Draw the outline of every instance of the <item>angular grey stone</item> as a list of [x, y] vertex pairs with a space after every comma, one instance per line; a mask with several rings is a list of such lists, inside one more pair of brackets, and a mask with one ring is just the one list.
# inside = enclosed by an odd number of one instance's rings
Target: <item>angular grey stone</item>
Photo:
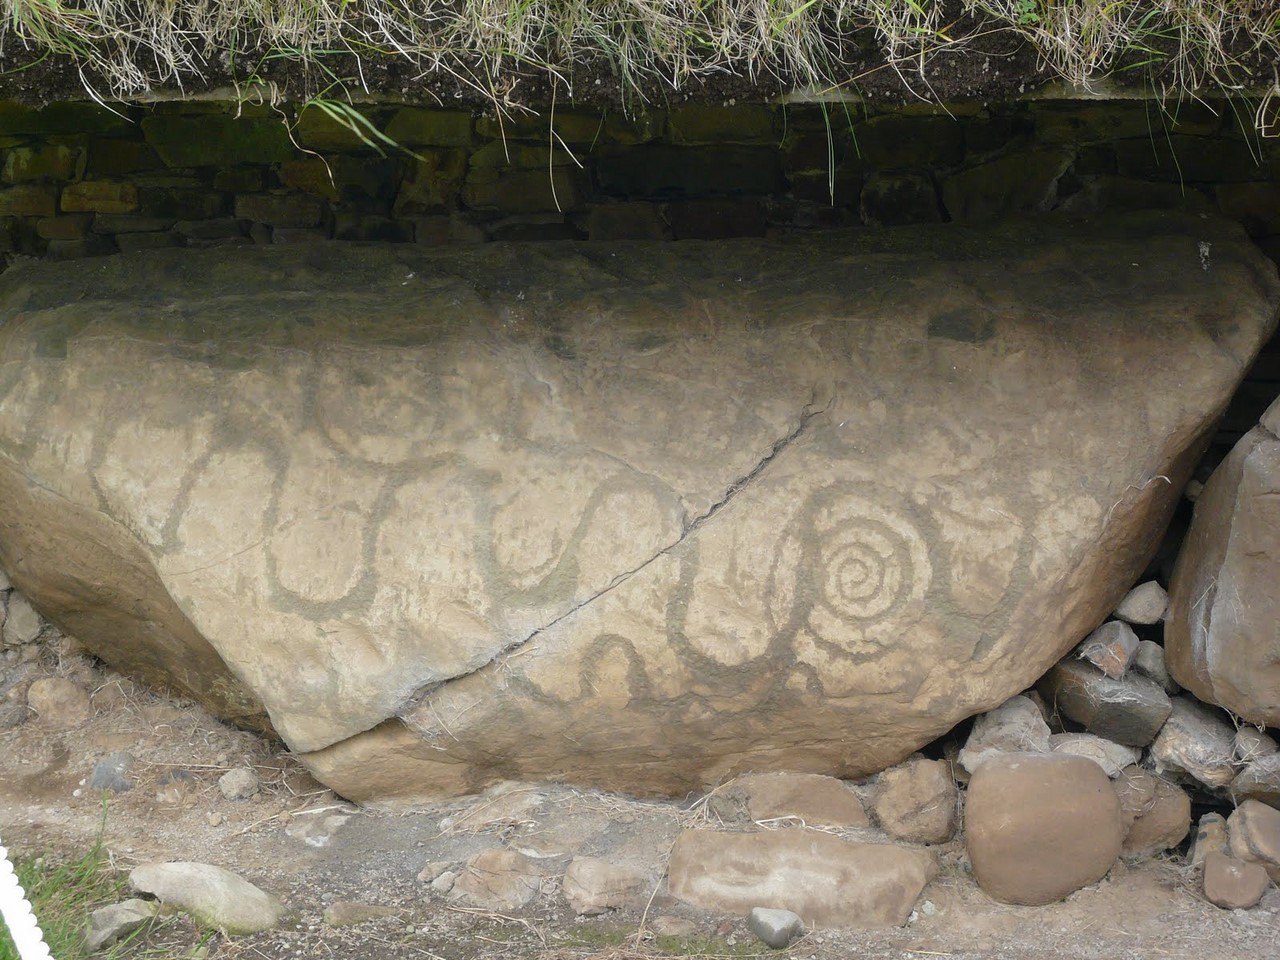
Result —
[[972, 774], [983, 761], [999, 754], [1019, 752], [1049, 752], [1050, 730], [1036, 704], [1026, 696], [1015, 696], [998, 707], [978, 717], [964, 747], [959, 753], [959, 763]]
[[1154, 624], [1162, 620], [1168, 605], [1168, 597], [1166, 591], [1155, 581], [1149, 581], [1133, 588], [1116, 608], [1115, 615], [1121, 619], [1134, 624]]
[[223, 797], [229, 800], [240, 800], [249, 798], [260, 792], [261, 784], [257, 774], [250, 768], [236, 768], [225, 773], [218, 779], [218, 786]]
[[1144, 640], [1139, 642], [1132, 668], [1137, 674], [1155, 682], [1169, 695], [1177, 694], [1182, 689], [1167, 670], [1163, 646], [1153, 641]]
[[757, 907], [751, 910], [748, 916], [748, 927], [757, 937], [772, 949], [784, 949], [804, 934], [803, 922], [797, 914], [789, 910]]
[[179, 908], [199, 921], [233, 934], [247, 934], [273, 928], [287, 915], [287, 909], [279, 899], [233, 873], [217, 866], [196, 862], [166, 862], [139, 865], [130, 873], [129, 882], [135, 890], [154, 896], [163, 903]]
[[1243, 768], [1230, 783], [1230, 793], [1237, 803], [1252, 799], [1280, 809], [1280, 754], [1270, 754], [1256, 759]]
[[43, 620], [24, 595], [15, 591], [10, 595], [7, 613], [3, 628], [3, 637], [5, 646], [16, 646], [32, 642], [37, 639], [43, 626]]
[[1151, 743], [1171, 712], [1170, 699], [1160, 686], [1147, 678], [1131, 674], [1117, 680], [1107, 676], [1090, 664], [1069, 658], [1053, 667], [1041, 682], [1039, 688], [1050, 708], [1082, 725], [1090, 732], [1120, 744], [1142, 747]]
[[89, 917], [84, 939], [87, 950], [93, 953], [130, 934], [156, 915], [158, 908], [156, 903], [135, 898], [93, 910]]
[[1100, 766], [1110, 779], [1117, 777], [1124, 768], [1137, 763], [1141, 756], [1141, 751], [1137, 748], [1126, 746], [1089, 733], [1065, 733], [1052, 735], [1050, 739], [1050, 748], [1052, 752], [1080, 756], [1092, 760]]
[[134, 782], [129, 775], [135, 762], [134, 756], [127, 751], [116, 751], [104, 757], [96, 763], [89, 781], [89, 787], [94, 790], [105, 790], [115, 792], [124, 792], [133, 788]]
[[1234, 750], [1235, 730], [1223, 714], [1186, 697], [1173, 699], [1171, 714], [1150, 747], [1157, 770], [1188, 775], [1208, 787], [1219, 788], [1227, 786], [1235, 776]]
[[1129, 624], [1116, 620], [1106, 622], [1090, 634], [1079, 646], [1076, 655], [1094, 665], [1109, 677], [1119, 680], [1126, 674], [1138, 650], [1139, 641]]

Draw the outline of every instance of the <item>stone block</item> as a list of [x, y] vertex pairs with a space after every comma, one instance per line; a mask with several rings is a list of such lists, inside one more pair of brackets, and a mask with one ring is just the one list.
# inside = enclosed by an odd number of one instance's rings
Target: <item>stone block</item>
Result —
[[405, 243], [414, 241], [414, 223], [410, 220], [398, 220], [383, 216], [341, 212], [334, 217], [333, 238], [346, 241], [371, 241]]
[[896, 116], [890, 115], [875, 118], [856, 127], [855, 134], [859, 152], [871, 168], [883, 171], [939, 171], [957, 166], [963, 161], [965, 151], [964, 124], [957, 119], [945, 116], [925, 117]]
[[653, 887], [653, 880], [646, 871], [628, 865], [612, 863], [598, 858], [576, 857], [570, 863], [562, 881], [562, 890], [567, 901], [578, 916], [595, 916], [610, 910], [630, 907], [643, 906]]
[[281, 119], [241, 117], [215, 115], [195, 117], [154, 115], [142, 119], [142, 128], [148, 144], [153, 147], [166, 166], [179, 168], [222, 167], [245, 163], [279, 163], [291, 158], [295, 150], [290, 138], [288, 125]]
[[[254, 193], [262, 191], [266, 185], [266, 178], [261, 167], [241, 166], [221, 169], [215, 172], [213, 180], [213, 189], [228, 193]], [[280, 166], [282, 170], [291, 163], [297, 161], [287, 161]]]
[[1267, 179], [1267, 170], [1263, 165], [1263, 158], [1255, 146], [1246, 140], [1175, 135], [1168, 137], [1143, 138], [1117, 141], [1115, 145], [1119, 174], [1149, 180], [1194, 183], [1222, 183], [1261, 180]]
[[1004, 753], [1047, 753], [1050, 749], [1050, 730], [1039, 707], [1027, 696], [1015, 696], [998, 707], [978, 717], [958, 757], [959, 764], [972, 775], [985, 760]]
[[93, 217], [93, 232], [100, 234], [118, 234], [165, 231], [173, 227], [175, 220], [171, 217], [153, 217], [144, 215], [100, 213]]
[[394, 112], [386, 126], [386, 136], [398, 144], [407, 147], [469, 147], [472, 140], [472, 118], [470, 112], [414, 107], [406, 107]]
[[140, 185], [139, 212], [154, 218], [171, 218], [177, 220], [196, 220], [222, 217], [228, 212], [229, 202], [227, 196], [200, 185], [150, 185]]
[[11, 101], [0, 101], [0, 135], [66, 135], [75, 136], [98, 135], [124, 135], [136, 130], [130, 115], [133, 111], [124, 107], [107, 108], [95, 103], [72, 101], [57, 101], [39, 109], [30, 107]]
[[1076, 660], [1066, 660], [1053, 667], [1037, 687], [1051, 709], [1084, 726], [1087, 731], [1120, 744], [1141, 747], [1151, 744], [1173, 710], [1169, 698], [1162, 688], [1147, 678], [1130, 673], [1120, 680], [1112, 679], [1090, 664]]
[[470, 169], [462, 193], [462, 200], [470, 209], [495, 210], [512, 214], [577, 211], [585, 208], [584, 191], [586, 186], [584, 173], [576, 168], [562, 166], [551, 169], [515, 169], [502, 171], [491, 168]]
[[10, 150], [5, 154], [3, 167], [0, 171], [0, 179], [7, 183], [13, 183], [71, 179], [76, 169], [77, 152], [67, 146], [59, 144], [50, 144], [40, 147], [21, 147]]
[[1117, 620], [1105, 623], [1089, 635], [1076, 650], [1075, 655], [1096, 667], [1109, 677], [1118, 680], [1124, 677], [1136, 656], [1139, 645], [1138, 637], [1127, 623]]
[[916, 223], [941, 222], [942, 216], [935, 187], [928, 175], [901, 173], [874, 173], [864, 183], [860, 196], [860, 213], [866, 223], [877, 226], [898, 226]]
[[1073, 158], [1070, 152], [1056, 150], [1034, 150], [1002, 157], [964, 170], [942, 180], [942, 201], [952, 220], [966, 222], [983, 221], [1046, 210], [1052, 205], [1058, 180], [1069, 169]]
[[1234, 758], [1234, 728], [1223, 714], [1188, 697], [1177, 697], [1172, 700], [1172, 711], [1151, 746], [1151, 754], [1157, 770], [1186, 775], [1211, 788], [1226, 787], [1237, 773]]
[[896, 839], [917, 843], [935, 844], [950, 841], [956, 829], [959, 804], [958, 790], [946, 762], [919, 758], [882, 772], [876, 785], [873, 800], [873, 810], [877, 821], [885, 832]]
[[556, 110], [554, 114], [549, 113], [532, 116], [523, 114], [500, 118], [489, 113], [476, 119], [475, 130], [480, 137], [498, 140], [533, 141], [548, 145], [555, 142], [587, 146], [604, 140], [606, 131], [604, 114], [578, 111]]
[[58, 192], [56, 187], [45, 185], [26, 184], [0, 189], [0, 216], [27, 216], [50, 217], [56, 215], [58, 203]]
[[139, 190], [134, 183], [123, 181], [94, 180], [68, 184], [61, 192], [60, 207], [65, 212], [90, 212], [108, 214], [132, 213], [139, 209]]
[[[385, 146], [371, 136], [358, 120], [347, 121], [339, 120], [322, 108], [313, 104], [305, 107], [299, 114], [292, 129], [294, 139], [304, 148], [324, 152], [374, 152]], [[377, 126], [381, 121], [381, 111], [369, 108], [359, 108], [359, 114]]]
[[540, 892], [545, 867], [537, 860], [511, 850], [486, 850], [472, 857], [462, 870], [450, 891], [450, 898], [484, 909], [506, 911], [518, 909], [530, 903]]
[[182, 246], [182, 238], [174, 233], [169, 231], [149, 233], [133, 233], [114, 235], [114, 241], [120, 252], [127, 253], [142, 251], [163, 249]]
[[671, 232], [668, 225], [662, 216], [662, 209], [659, 204], [640, 202], [625, 202], [621, 203], [604, 203], [592, 205], [588, 216], [587, 227], [589, 239], [593, 241], [629, 240], [655, 240], [670, 239]]
[[397, 217], [411, 217], [446, 211], [457, 203], [467, 169], [467, 156], [462, 150], [437, 150], [424, 152], [412, 161], [395, 197], [392, 212]]
[[779, 153], [771, 148], [744, 146], [719, 146], [696, 149], [662, 144], [649, 144], [618, 152], [602, 154], [596, 163], [598, 185], [604, 194], [632, 199], [662, 199], [695, 198], [739, 194], [770, 194], [783, 192], [785, 185]]
[[773, 143], [777, 140], [774, 127], [774, 109], [764, 105], [719, 106], [712, 104], [690, 104], [672, 109], [669, 114], [668, 129], [671, 141], [678, 144]]
[[118, 248], [112, 237], [91, 234], [83, 238], [70, 240], [52, 240], [48, 242], [46, 254], [50, 259], [61, 260], [77, 259], [86, 257], [105, 256], [117, 252]]
[[1161, 645], [1153, 641], [1144, 640], [1139, 642], [1132, 668], [1136, 674], [1151, 680], [1161, 686], [1164, 691], [1171, 696], [1180, 692], [1181, 688], [1169, 673], [1166, 665], [1164, 649]]
[[90, 140], [86, 150], [86, 176], [94, 178], [114, 178], [136, 173], [162, 169], [165, 165], [154, 149], [142, 140], [95, 138]]
[[95, 215], [85, 213], [41, 218], [36, 224], [36, 235], [47, 240], [70, 240], [83, 239], [89, 232]]
[[313, 228], [321, 225], [325, 212], [325, 205], [317, 198], [301, 194], [264, 194], [239, 195], [235, 199], [234, 208], [235, 218], [263, 222], [275, 227], [294, 228]]
[[1148, 581], [1132, 588], [1116, 608], [1116, 616], [1120, 619], [1132, 624], [1151, 625], [1159, 622], [1163, 619], [1168, 603], [1168, 595], [1157, 581]]
[[677, 240], [698, 239], [722, 239], [740, 237], [759, 237], [765, 235], [767, 226], [763, 204], [758, 197], [737, 197], [672, 201], [667, 208], [667, 218], [673, 235]]

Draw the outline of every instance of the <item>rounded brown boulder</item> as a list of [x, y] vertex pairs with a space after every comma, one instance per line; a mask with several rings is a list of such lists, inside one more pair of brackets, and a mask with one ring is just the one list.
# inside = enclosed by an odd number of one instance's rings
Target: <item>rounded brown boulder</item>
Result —
[[965, 811], [966, 844], [975, 879], [987, 894], [1006, 903], [1037, 905], [1053, 902], [1104, 877], [1120, 854], [1123, 837], [1120, 804], [1104, 772], [1095, 762], [1079, 756], [1012, 753], [991, 758], [979, 766], [969, 785]]

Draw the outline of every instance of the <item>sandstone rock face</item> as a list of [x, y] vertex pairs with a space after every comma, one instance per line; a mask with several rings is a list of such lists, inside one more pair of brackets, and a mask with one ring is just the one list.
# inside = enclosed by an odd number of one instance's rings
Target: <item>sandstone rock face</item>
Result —
[[1008, 903], [1036, 905], [1055, 901], [1104, 877], [1121, 852], [1123, 824], [1120, 802], [1105, 773], [1092, 760], [1068, 755], [1006, 754], [985, 761], [974, 774], [968, 789], [965, 810], [965, 838], [975, 879], [990, 896]]
[[[392, 247], [154, 252], [79, 265], [33, 262], [0, 277], [0, 563], [36, 607], [118, 669], [173, 685], [236, 723], [274, 727], [319, 777], [353, 800], [474, 792], [497, 778], [556, 778], [634, 792], [677, 793], [724, 781], [738, 772], [788, 769], [854, 778], [887, 767], [957, 723], [1022, 691], [1102, 620], [1146, 563], [1206, 434], [1272, 324], [1280, 294], [1274, 270], [1232, 226], [1162, 218], [893, 231], [872, 235], [674, 245], [503, 246], [435, 251]], [[1197, 242], [1212, 242], [1213, 271], [1201, 270]]]
[[1249, 721], [1271, 727], [1280, 726], [1280, 635], [1275, 626], [1280, 617], [1280, 446], [1280, 405], [1277, 401], [1265, 412], [1258, 426], [1244, 436], [1214, 472], [1196, 503], [1192, 523], [1179, 555], [1170, 586], [1170, 606], [1165, 628], [1166, 658], [1173, 678], [1202, 701], [1220, 704]]
[[675, 841], [669, 865], [668, 882], [671, 895], [710, 912], [744, 915], [760, 904], [797, 913], [808, 927], [866, 927], [897, 926], [905, 923], [922, 889], [937, 874], [937, 862], [930, 852], [887, 844], [853, 843], [803, 828], [754, 833], [733, 833], [688, 829]]

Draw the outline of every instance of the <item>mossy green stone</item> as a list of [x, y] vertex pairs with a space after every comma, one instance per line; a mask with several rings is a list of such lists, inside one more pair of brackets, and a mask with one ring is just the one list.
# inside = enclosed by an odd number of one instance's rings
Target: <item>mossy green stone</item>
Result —
[[57, 189], [51, 186], [26, 184], [0, 190], [0, 216], [35, 216], [48, 217], [56, 214], [57, 204]]
[[669, 120], [670, 135], [673, 142], [693, 144], [702, 143], [748, 143], [769, 142], [775, 138], [773, 109], [762, 105], [748, 105], [732, 107], [722, 107], [707, 105], [689, 105], [672, 110]]
[[61, 197], [61, 207], [64, 212], [131, 213], [139, 209], [139, 192], [136, 184], [126, 182], [101, 180], [103, 181], [84, 181], [71, 184], [63, 189]]
[[221, 116], [153, 116], [143, 119], [142, 126], [147, 140], [168, 167], [227, 166], [244, 163], [276, 163], [292, 158], [295, 149], [289, 137], [289, 131], [283, 120]]
[[125, 107], [116, 112], [92, 103], [67, 101], [52, 103], [42, 109], [36, 109], [11, 101], [0, 101], [0, 135], [28, 134], [33, 135], [116, 135], [136, 130]]
[[556, 137], [566, 143], [588, 145], [604, 137], [606, 120], [602, 114], [564, 111], [556, 111], [554, 117], [549, 113], [540, 115], [502, 118], [492, 115], [481, 116], [476, 122], [476, 133], [482, 137], [497, 139], [538, 141], [548, 145], [551, 141], [553, 129]]
[[[319, 106], [311, 105], [301, 111], [293, 128], [294, 139], [304, 148], [325, 151], [359, 151], [373, 149], [365, 139], [372, 139], [367, 131], [362, 129], [358, 120], [343, 123]], [[366, 117], [371, 122], [376, 122], [376, 115], [368, 111], [360, 111], [360, 116]]]
[[472, 138], [472, 117], [468, 112], [408, 107], [399, 110], [393, 115], [386, 129], [387, 136], [396, 143], [407, 147], [430, 146], [460, 147], [469, 146]]
[[22, 147], [11, 150], [6, 154], [1, 178], [8, 183], [71, 179], [75, 171], [76, 153], [65, 145], [49, 145], [42, 147]]

